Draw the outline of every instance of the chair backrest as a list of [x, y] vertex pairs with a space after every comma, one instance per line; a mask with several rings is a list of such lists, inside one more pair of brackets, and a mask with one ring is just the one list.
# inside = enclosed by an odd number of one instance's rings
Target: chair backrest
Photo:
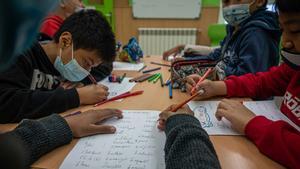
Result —
[[208, 27], [208, 35], [211, 41], [211, 46], [219, 46], [219, 43], [225, 38], [226, 34], [226, 24], [213, 24]]

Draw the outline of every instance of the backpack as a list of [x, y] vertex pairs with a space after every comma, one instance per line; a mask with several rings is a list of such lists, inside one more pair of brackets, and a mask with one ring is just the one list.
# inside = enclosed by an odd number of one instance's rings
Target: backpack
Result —
[[135, 37], [132, 37], [129, 41], [127, 45], [123, 46], [123, 48], [120, 54], [119, 55], [120, 60], [126, 62], [136, 63], [140, 62], [140, 59], [143, 58], [143, 52]]

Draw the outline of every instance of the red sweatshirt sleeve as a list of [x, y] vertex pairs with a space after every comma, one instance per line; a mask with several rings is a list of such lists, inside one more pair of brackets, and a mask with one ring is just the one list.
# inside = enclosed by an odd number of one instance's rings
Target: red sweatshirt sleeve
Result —
[[43, 22], [40, 29], [40, 32], [43, 33], [51, 38], [53, 38], [54, 35], [58, 30], [62, 24], [63, 23], [63, 19], [58, 16], [54, 15], [51, 15], [47, 17]]
[[227, 97], [240, 97], [263, 98], [267, 98], [271, 96], [282, 96], [285, 92], [290, 80], [292, 75], [293, 75], [292, 70], [285, 63], [277, 67], [273, 67], [267, 72], [260, 72], [256, 74], [248, 74], [237, 77], [238, 76], [229, 76], [225, 81], [227, 88]]
[[253, 141], [261, 152], [269, 157], [275, 161], [280, 163], [289, 168], [296, 169], [300, 169], [300, 132], [295, 129], [287, 123], [283, 121], [272, 121], [262, 116], [257, 116], [251, 120], [247, 125], [245, 129], [245, 133], [248, 138]]

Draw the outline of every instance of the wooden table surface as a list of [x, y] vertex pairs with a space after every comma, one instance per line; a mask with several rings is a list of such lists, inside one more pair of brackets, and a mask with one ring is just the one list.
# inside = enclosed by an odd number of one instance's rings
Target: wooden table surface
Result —
[[[255, 145], [244, 136], [209, 136], [215, 148], [222, 167], [224, 169], [278, 169], [285, 168], [280, 165], [259, 152]], [[188, 97], [188, 95], [177, 90], [173, 90], [173, 99], [169, 99], [168, 91], [168, 87], [161, 87], [159, 80], [156, 84], [145, 82], [137, 84], [132, 91], [143, 90], [145, 92], [141, 95], [127, 98], [120, 102], [115, 102], [107, 103], [96, 108], [89, 106], [85, 106], [65, 112], [68, 113], [78, 110], [98, 109], [107, 108], [114, 108], [132, 110], [162, 110], [169, 106], [169, 105], [178, 103]], [[79, 140], [75, 139], [69, 144], [58, 148], [43, 156], [31, 166], [32, 168], [53, 169], [59, 168], [64, 159]], [[147, 69], [151, 68], [160, 67], [160, 66], [150, 64], [151, 61], [170, 64], [161, 59], [159, 56], [151, 56], [144, 59]], [[134, 77], [143, 74], [136, 71], [114, 71], [114, 74], [121, 75], [125, 72], [127, 73], [127, 77]], [[171, 76], [168, 67], [163, 67], [159, 72], [163, 74], [164, 81]], [[13, 124], [6, 124], [4, 125], [0, 125], [0, 132], [1, 132], [13, 129], [17, 125]]]

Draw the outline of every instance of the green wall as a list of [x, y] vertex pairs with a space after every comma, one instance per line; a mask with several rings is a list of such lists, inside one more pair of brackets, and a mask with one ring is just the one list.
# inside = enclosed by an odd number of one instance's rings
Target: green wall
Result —
[[101, 11], [106, 17], [109, 23], [111, 24], [113, 31], [115, 31], [115, 22], [114, 7], [113, 0], [103, 0], [103, 4], [93, 4], [88, 1], [90, 0], [83, 0], [83, 2], [88, 8], [88, 6], [92, 6], [96, 8], [96, 10]]

